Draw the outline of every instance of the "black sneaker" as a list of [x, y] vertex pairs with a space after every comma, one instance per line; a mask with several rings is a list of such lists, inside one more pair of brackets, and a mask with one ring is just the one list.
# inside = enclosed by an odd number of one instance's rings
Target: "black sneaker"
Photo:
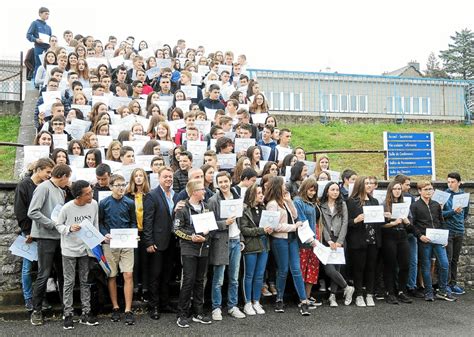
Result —
[[448, 301], [453, 302], [457, 300], [457, 298], [453, 297], [451, 294], [447, 293], [437, 292], [436, 294], [436, 298], [441, 299]]
[[419, 298], [424, 298], [425, 296], [425, 295], [423, 291], [418, 289], [408, 289], [408, 294], [410, 297]]
[[384, 300], [386, 295], [382, 292], [376, 292], [375, 297], [376, 300]]
[[177, 321], [177, 325], [181, 328], [189, 328], [189, 323], [186, 317], [178, 317]]
[[302, 316], [307, 316], [311, 315], [310, 310], [309, 312], [309, 307], [307, 303], [300, 303], [299, 305], [299, 309]]
[[43, 311], [50, 310], [52, 309], [52, 305], [50, 304], [46, 298], [44, 298], [42, 302], [42, 309]]
[[434, 302], [434, 298], [433, 293], [428, 293], [424, 295], [424, 297], [425, 301], [432, 302]]
[[119, 310], [121, 309], [115, 308], [112, 311], [111, 317], [111, 321], [114, 322], [119, 322], [121, 319], [120, 311]]
[[34, 310], [33, 303], [31, 298], [25, 300], [25, 308], [28, 312], [32, 312]]
[[128, 311], [126, 312], [125, 313], [125, 324], [128, 325], [134, 325], [135, 323], [135, 319], [134, 315], [132, 311]]
[[156, 320], [160, 319], [161, 315], [158, 307], [153, 307], [149, 308], [149, 317], [154, 320]]
[[84, 313], [86, 314], [82, 314], [80, 319], [79, 323], [90, 326], [95, 326], [99, 324], [99, 323], [96, 317], [89, 313]]
[[276, 301], [275, 308], [275, 312], [282, 313], [284, 313], [285, 309], [284, 311], [284, 306], [283, 301]]
[[405, 293], [401, 292], [399, 292], [398, 297], [398, 299], [400, 302], [409, 304], [413, 302]]
[[399, 304], [397, 299], [394, 295], [390, 294], [389, 294], [386, 299], [386, 302], [389, 304]]
[[74, 329], [74, 327], [73, 316], [71, 315], [67, 315], [69, 316], [65, 316], [63, 325], [63, 329], [68, 330]]
[[192, 321], [197, 322], [203, 324], [211, 324], [212, 322], [212, 320], [208, 317], [202, 314], [198, 314], [193, 316]]
[[30, 321], [32, 325], [36, 326], [38, 325], [42, 325], [43, 323], [43, 319], [42, 312], [40, 311], [33, 311], [31, 315]]

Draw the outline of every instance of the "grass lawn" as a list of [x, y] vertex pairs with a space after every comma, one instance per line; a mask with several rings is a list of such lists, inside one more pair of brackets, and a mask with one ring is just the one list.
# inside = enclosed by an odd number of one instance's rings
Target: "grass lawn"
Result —
[[[16, 147], [8, 146], [0, 146], [0, 181], [11, 181], [15, 180], [13, 176], [14, 172], [15, 161], [16, 151]], [[5, 142], [16, 142], [17, 140], [18, 132], [20, 124], [20, 117], [14, 116], [7, 116], [3, 117], [0, 117], [0, 141]]]
[[[305, 125], [279, 125], [279, 127], [289, 127], [292, 131], [292, 146], [302, 146], [306, 151], [347, 149], [378, 150], [383, 149], [383, 131], [400, 132], [426, 132], [433, 131], [435, 135], [435, 151], [437, 180], [444, 180], [448, 172], [457, 170], [465, 181], [474, 180], [474, 127], [461, 125], [439, 124], [434, 125], [422, 124], [408, 124], [398, 125], [390, 123], [348, 124], [341, 122], [334, 122], [325, 126], [321, 124]], [[383, 154], [330, 154], [332, 170], [340, 171], [350, 167], [360, 174], [375, 175], [382, 180], [384, 172], [384, 161]], [[16, 151], [15, 147], [0, 146], [0, 181], [14, 181], [13, 175]], [[16, 143], [20, 121], [19, 117], [8, 116], [0, 118], [0, 141]], [[308, 160], [313, 159], [308, 156]]]
[[[363, 150], [383, 150], [383, 131], [400, 132], [434, 132], [435, 142], [436, 180], [444, 180], [449, 172], [458, 171], [464, 181], [474, 180], [474, 127], [457, 124], [453, 125], [449, 124], [407, 124], [399, 125], [391, 123], [349, 124], [342, 122], [334, 122], [325, 126], [321, 124], [303, 125], [279, 125], [279, 127], [289, 127], [292, 132], [292, 146], [302, 146], [306, 152], [324, 150], [358, 149]], [[383, 179], [384, 169], [384, 161], [383, 154], [330, 154], [330, 169], [342, 172], [345, 168], [353, 168], [358, 174], [373, 175]], [[313, 159], [308, 156], [308, 160]]]

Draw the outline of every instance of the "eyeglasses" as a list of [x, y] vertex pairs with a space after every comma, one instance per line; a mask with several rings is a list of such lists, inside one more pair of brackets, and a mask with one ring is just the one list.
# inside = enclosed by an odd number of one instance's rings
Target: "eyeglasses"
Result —
[[113, 186], [113, 187], [118, 188], [124, 188], [128, 185], [126, 184], [116, 184], [114, 185]]
[[423, 188], [422, 191], [428, 191], [426, 192], [431, 191], [435, 190], [431, 187], [429, 188]]
[[52, 125], [55, 126], [60, 126], [65, 124], [61, 122], [60, 122], [53, 122]]

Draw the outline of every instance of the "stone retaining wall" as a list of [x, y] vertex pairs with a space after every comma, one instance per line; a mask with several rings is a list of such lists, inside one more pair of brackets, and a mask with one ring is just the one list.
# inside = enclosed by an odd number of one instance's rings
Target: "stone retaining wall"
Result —
[[[21, 259], [15, 256], [11, 255], [8, 249], [11, 244], [18, 234], [19, 228], [13, 210], [15, 183], [0, 183], [0, 269], [0, 293], [20, 289], [21, 287]], [[459, 262], [458, 275], [460, 282], [468, 286], [474, 286], [474, 182], [470, 182], [463, 185], [464, 190], [471, 193], [470, 216], [466, 228], [464, 244]], [[446, 189], [446, 183], [435, 183], [435, 188]], [[385, 188], [387, 184], [386, 182], [379, 182], [379, 188]], [[416, 189], [412, 192], [416, 193]]]

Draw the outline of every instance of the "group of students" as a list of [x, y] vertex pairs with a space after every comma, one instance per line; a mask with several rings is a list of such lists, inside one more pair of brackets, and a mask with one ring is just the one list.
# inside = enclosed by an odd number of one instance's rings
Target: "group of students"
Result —
[[[411, 212], [405, 219], [391, 219], [392, 204], [406, 201], [411, 178], [399, 175], [389, 184], [384, 204], [385, 222], [365, 224], [363, 206], [380, 204], [372, 195], [377, 185], [374, 177], [359, 176], [348, 168], [339, 178], [331, 175], [328, 156], [320, 155], [314, 168], [301, 147], [291, 148], [291, 129], [278, 129], [276, 117], [268, 115], [268, 106], [257, 82], [241, 74], [243, 63], [233, 61], [233, 54], [217, 52], [204, 58], [210, 71], [206, 76], [217, 75], [219, 64], [232, 65], [232, 73], [221, 71], [221, 83], [199, 86], [186, 114], [176, 105], [187, 97], [179, 85], [188, 86], [196, 69], [195, 57], [204, 54], [203, 48], [186, 49], [184, 40], [179, 40], [175, 48], [163, 48], [156, 51], [156, 57], [186, 56], [189, 63], [162, 69], [155, 79], [144, 77], [144, 58], [135, 55], [131, 69], [121, 66], [112, 74], [108, 66], [98, 68], [95, 75], [89, 77], [86, 57], [100, 53], [92, 37], [74, 38], [69, 30], [63, 35], [70, 47], [76, 44], [77, 57], [78, 65], [68, 61], [63, 69], [53, 69], [44, 91], [58, 91], [67, 70], [67, 87], [61, 95], [61, 101], [51, 104], [51, 115], [45, 114], [43, 96], [39, 98], [35, 115], [38, 133], [34, 144], [50, 146], [50, 158], [40, 158], [30, 168], [29, 174], [18, 184], [15, 201], [15, 212], [26, 242], [38, 241], [38, 275], [33, 287], [30, 262], [24, 258], [22, 272], [23, 293], [33, 326], [43, 324], [42, 309], [48, 280], [54, 270], [64, 308], [64, 329], [74, 328], [72, 294], [78, 270], [82, 305], [81, 324], [97, 325], [98, 321], [91, 309], [91, 280], [104, 275], [83, 242], [75, 234], [86, 219], [104, 235], [103, 252], [110, 269], [105, 281], [112, 306], [112, 321], [121, 321], [117, 276], [123, 279], [124, 322], [133, 326], [132, 298], [140, 294], [148, 302], [150, 318], [159, 319], [162, 312], [177, 312], [177, 326], [189, 327], [190, 321], [206, 324], [223, 319], [222, 289], [227, 268], [227, 313], [234, 318], [265, 314], [260, 296], [276, 296], [275, 312], [284, 312], [286, 278], [290, 270], [298, 300], [299, 312], [305, 316], [320, 304], [312, 295], [313, 286], [321, 282], [321, 275], [330, 282], [329, 305], [335, 308], [338, 290], [342, 291], [345, 305], [351, 305], [354, 294], [357, 307], [374, 306], [376, 280], [384, 279], [387, 303], [411, 302], [409, 295], [418, 296], [416, 275], [420, 265], [425, 300], [438, 298], [454, 302], [452, 292], [461, 293], [462, 289], [456, 284], [456, 272], [468, 209], [452, 209], [452, 196], [444, 206], [432, 200], [433, 188], [429, 181], [418, 181], [419, 200], [410, 196]], [[114, 111], [104, 102], [94, 103], [87, 117], [74, 104], [84, 106], [88, 104], [82, 89], [91, 86], [94, 96], [132, 97], [128, 106], [120, 106]], [[111, 229], [138, 228], [138, 248], [110, 248]], [[347, 265], [321, 265], [313, 250], [318, 242], [334, 250], [344, 247]], [[121, 130], [107, 148], [99, 146], [98, 136], [110, 135], [115, 122], [129, 114], [147, 119], [147, 128], [140, 122], [132, 124], [130, 129]], [[243, 198], [244, 208], [242, 217], [220, 218], [221, 201]], [[192, 216], [213, 211], [218, 230], [196, 232]], [[450, 232], [448, 248], [430, 243], [425, 228], [448, 228]], [[88, 130], [77, 140], [64, 129], [76, 119], [89, 120]], [[181, 275], [178, 308], [170, 305], [169, 288], [176, 275]], [[259, 226], [263, 211], [279, 212], [278, 226]], [[461, 176], [451, 172], [448, 176], [449, 194], [460, 193]], [[108, 44], [115, 52], [133, 54], [133, 42], [125, 42], [116, 47], [112, 36]], [[71, 166], [94, 169], [94, 179], [78, 179]], [[204, 289], [208, 279], [211, 290], [211, 318], [204, 313]], [[439, 289], [435, 296], [432, 286], [431, 257], [436, 256]], [[306, 221], [315, 235], [302, 243], [297, 234]], [[67, 134], [67, 149], [54, 148], [53, 134]], [[146, 167], [134, 167], [135, 154], [154, 156]], [[234, 151], [239, 138], [255, 140], [255, 145]], [[207, 141], [207, 152], [191, 152], [195, 141]], [[123, 144], [144, 137], [148, 141], [139, 149]], [[195, 125], [200, 121], [212, 120], [210, 131], [205, 133]], [[163, 112], [157, 101], [172, 96], [170, 108]], [[170, 122], [184, 119], [184, 126], [172, 132]], [[142, 98], [144, 88], [148, 90], [145, 109], [134, 98]], [[221, 159], [234, 153], [237, 160], [229, 164]], [[239, 284], [244, 298], [243, 311], [239, 306]], [[57, 205], [64, 205], [54, 221], [52, 214]], [[33, 28], [31, 41], [39, 42]], [[44, 9], [40, 9], [40, 18], [44, 21]]]

